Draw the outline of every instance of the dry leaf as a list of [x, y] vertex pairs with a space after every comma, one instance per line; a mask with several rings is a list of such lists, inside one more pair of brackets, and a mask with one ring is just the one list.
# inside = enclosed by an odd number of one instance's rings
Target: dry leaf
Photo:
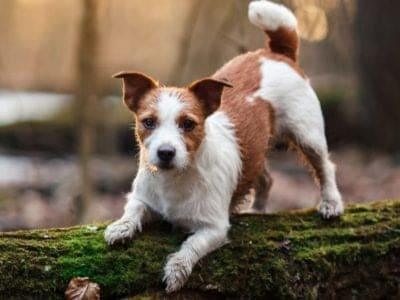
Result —
[[65, 300], [100, 300], [100, 289], [98, 284], [90, 281], [88, 277], [78, 277], [72, 279], [69, 283], [66, 291], [65, 292]]

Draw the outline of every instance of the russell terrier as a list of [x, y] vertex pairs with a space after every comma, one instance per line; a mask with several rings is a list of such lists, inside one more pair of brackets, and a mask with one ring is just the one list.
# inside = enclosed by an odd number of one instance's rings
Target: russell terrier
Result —
[[250, 22], [264, 31], [268, 38], [268, 49], [261, 49], [235, 57], [210, 77], [195, 81], [186, 88], [165, 87], [144, 74], [131, 72], [120, 72], [114, 76], [123, 79], [123, 98], [126, 105], [133, 113], [136, 120], [136, 137], [141, 150], [139, 168], [121, 218], [108, 226], [104, 234], [107, 244], [120, 243], [132, 238], [145, 224], [161, 218], [183, 227], [192, 233], [177, 252], [169, 255], [163, 272], [167, 292], [174, 292], [182, 287], [190, 275], [195, 264], [204, 256], [225, 244], [230, 226], [229, 217], [231, 212], [252, 187], [256, 189], [253, 210], [264, 210], [271, 182], [265, 163], [271, 140], [286, 141], [293, 145], [306, 160], [319, 184], [321, 192], [319, 211], [323, 218], [337, 217], [342, 214], [344, 208], [336, 182], [334, 165], [329, 158], [320, 103], [307, 78], [298, 65], [298, 51], [299, 41], [296, 18], [286, 7], [266, 1], [254, 1], [249, 4], [248, 15]]

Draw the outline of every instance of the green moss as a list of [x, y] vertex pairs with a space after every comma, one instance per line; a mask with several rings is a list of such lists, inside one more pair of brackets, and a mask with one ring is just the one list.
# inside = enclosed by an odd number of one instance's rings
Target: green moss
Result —
[[[184, 292], [196, 291], [196, 297], [214, 295], [227, 297], [260, 299], [271, 298], [296, 298], [352, 296], [362, 298], [366, 295], [381, 297], [387, 291], [398, 292], [400, 283], [399, 275], [400, 263], [398, 257], [400, 250], [400, 202], [393, 201], [365, 206], [350, 206], [341, 219], [332, 221], [321, 220], [314, 210], [260, 216], [242, 215], [232, 217], [231, 242], [203, 259], [195, 268]], [[172, 230], [170, 226], [164, 223], [151, 226], [126, 245], [109, 248], [103, 240], [104, 225], [98, 225], [97, 230], [85, 226], [62, 229], [41, 230], [1, 233], [0, 238], [0, 298], [24, 298], [28, 297], [45, 298], [61, 298], [70, 279], [79, 276], [87, 276], [100, 285], [103, 298], [117, 298], [122, 296], [138, 294], [156, 299], [162, 297], [162, 269], [168, 254], [177, 250], [186, 236], [181, 232]]]

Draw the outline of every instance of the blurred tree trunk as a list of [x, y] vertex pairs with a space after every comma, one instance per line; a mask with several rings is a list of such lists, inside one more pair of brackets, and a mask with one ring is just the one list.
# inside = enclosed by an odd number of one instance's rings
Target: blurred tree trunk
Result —
[[4, 85], [3, 84], [3, 76], [5, 76], [3, 68], [4, 59], [3, 52], [6, 47], [9, 46], [10, 41], [10, 37], [14, 33], [12, 29], [14, 29], [13, 24], [14, 26], [14, 13], [16, 6], [16, 2], [9, 0], [11, 1], [2, 1], [0, 4], [0, 62], [0, 70], [3, 72], [0, 72], [0, 86]]
[[172, 69], [172, 73], [170, 78], [172, 78], [170, 84], [175, 85], [180, 85], [185, 84], [181, 81], [183, 81], [183, 73], [189, 60], [189, 56], [193, 34], [196, 27], [199, 15], [201, 10], [201, 6], [204, 2], [201, 0], [197, 0], [194, 4], [187, 18], [186, 23], [184, 27], [185, 29], [182, 40], [181, 40], [176, 62], [174, 67]]
[[83, 220], [90, 204], [90, 199], [92, 199], [93, 189], [93, 184], [90, 169], [90, 160], [93, 153], [95, 141], [96, 118], [97, 114], [96, 111], [98, 98], [97, 93], [98, 88], [96, 74], [96, 65], [98, 37], [97, 28], [97, 12], [98, 0], [85, 0], [80, 3], [82, 3], [82, 17], [80, 27], [80, 33], [77, 51], [78, 64], [77, 71], [77, 85], [76, 108], [79, 132], [79, 153], [81, 172], [81, 195], [78, 205], [78, 216], [79, 222]]
[[[235, 5], [235, 1], [224, 1], [202, 0], [201, 3], [195, 1], [192, 12], [187, 20], [186, 33], [187, 40], [183, 41], [177, 64], [173, 70], [177, 73], [176, 78], [172, 77], [173, 81], [189, 83], [190, 81], [213, 74], [216, 70], [216, 66], [221, 66], [225, 63], [232, 57], [238, 55], [236, 40], [244, 39], [245, 35], [233, 34], [241, 24], [241, 18], [247, 18], [245, 12], [247, 8], [244, 8], [239, 12]], [[246, 7], [248, 2], [239, 2]], [[251, 44], [244, 41], [240, 42], [246, 45]], [[253, 27], [250, 23], [248, 26]], [[233, 25], [231, 27], [225, 25]]]
[[363, 124], [363, 138], [367, 145], [377, 150], [388, 151], [400, 151], [400, 57], [399, 53], [400, 43], [400, 2], [388, 0], [359, 0], [355, 24], [355, 32], [360, 84], [361, 110], [361, 120]]

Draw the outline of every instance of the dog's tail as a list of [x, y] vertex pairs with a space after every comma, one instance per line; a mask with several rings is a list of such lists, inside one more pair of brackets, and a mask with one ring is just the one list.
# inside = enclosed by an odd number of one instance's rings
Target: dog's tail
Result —
[[248, 16], [251, 23], [265, 31], [269, 38], [269, 45], [272, 52], [284, 55], [290, 58], [294, 61], [297, 61], [299, 42], [299, 38], [297, 32], [297, 21], [295, 16], [289, 9], [282, 5], [267, 1], [261, 0], [259, 1], [253, 1], [249, 3]]

